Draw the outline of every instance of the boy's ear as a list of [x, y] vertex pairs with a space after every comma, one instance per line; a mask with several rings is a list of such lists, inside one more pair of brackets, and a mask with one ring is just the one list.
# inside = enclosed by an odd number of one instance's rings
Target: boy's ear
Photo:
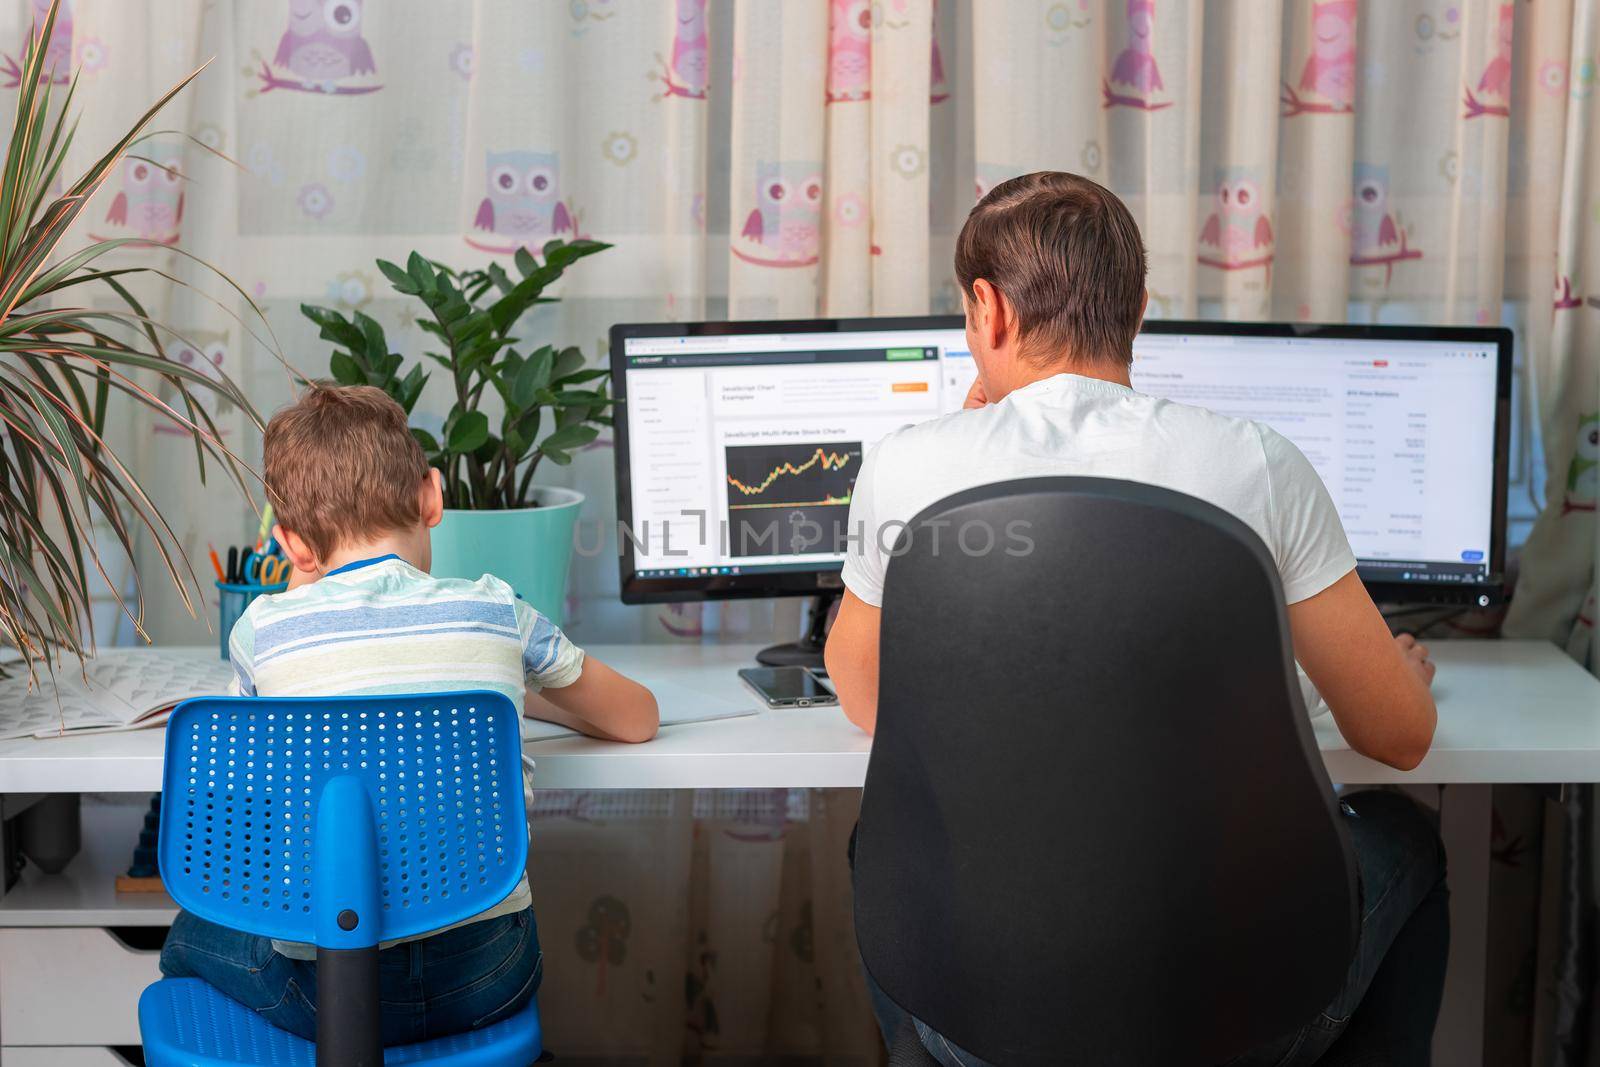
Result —
[[429, 467], [428, 475], [421, 490], [420, 511], [425, 526], [430, 529], [437, 526], [442, 520], [442, 514], [444, 506], [442, 491], [442, 478], [438, 469]]
[[298, 534], [279, 525], [275, 524], [271, 533], [296, 571], [316, 572], [318, 565], [318, 556]]

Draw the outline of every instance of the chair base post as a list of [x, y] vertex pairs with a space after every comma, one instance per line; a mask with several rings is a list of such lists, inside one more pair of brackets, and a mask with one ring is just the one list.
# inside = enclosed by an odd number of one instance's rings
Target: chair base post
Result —
[[381, 1067], [383, 1060], [379, 991], [378, 946], [338, 950], [321, 948], [317, 951], [317, 1018], [316, 1067]]

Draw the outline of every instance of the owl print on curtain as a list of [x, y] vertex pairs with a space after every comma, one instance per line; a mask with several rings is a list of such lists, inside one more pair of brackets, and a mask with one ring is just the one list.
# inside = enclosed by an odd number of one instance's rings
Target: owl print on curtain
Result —
[[574, 216], [561, 196], [559, 182], [559, 155], [553, 151], [524, 150], [486, 152], [485, 173], [486, 190], [474, 214], [473, 228], [486, 236], [467, 235], [466, 240], [469, 245], [482, 251], [500, 254], [511, 253], [523, 247], [536, 251], [553, 238], [576, 235]]
[[263, 94], [277, 90], [319, 93], [332, 96], [361, 95], [377, 91], [383, 86], [370, 80], [378, 73], [374, 54], [365, 36], [365, 0], [287, 0], [287, 23], [279, 39], [271, 63], [260, 57], [257, 93]]
[[650, 76], [665, 86], [655, 99], [678, 97], [693, 100], [706, 100], [709, 76], [709, 32], [705, 0], [675, 0], [673, 37], [668, 56], [657, 53], [656, 57], [660, 70]]
[[[114, 179], [109, 183], [116, 191], [103, 218], [96, 221], [90, 235], [95, 241], [130, 237], [152, 245], [173, 246], [179, 242], [185, 197], [181, 146], [145, 140], [120, 162]], [[105, 202], [103, 192], [98, 202]]]
[[870, 5], [864, 0], [831, 0], [830, 7], [826, 104], [867, 100], [870, 96], [871, 74], [871, 34], [872, 18]]
[[1125, 10], [1126, 17], [1127, 43], [1114, 60], [1110, 75], [1102, 81], [1103, 108], [1126, 107], [1149, 111], [1156, 111], [1172, 106], [1173, 101], [1160, 99], [1165, 86], [1154, 54], [1155, 0], [1127, 0]]
[[1354, 168], [1354, 194], [1348, 210], [1348, 227], [1351, 239], [1350, 265], [1363, 268], [1383, 267], [1385, 287], [1391, 281], [1395, 265], [1404, 261], [1421, 259], [1424, 252], [1409, 245], [1407, 232], [1390, 205], [1389, 166], [1358, 161]]
[[1214, 207], [1200, 233], [1198, 261], [1203, 265], [1228, 271], [1264, 268], [1269, 272], [1274, 257], [1272, 225], [1264, 207], [1261, 181], [1256, 167], [1237, 166], [1218, 169]]
[[1496, 22], [1492, 55], [1474, 84], [1466, 84], [1464, 99], [1464, 118], [1495, 117], [1509, 119], [1514, 25], [1514, 5], [1508, 2], [1500, 5]]
[[1570, 464], [1561, 509], [1563, 515], [1575, 512], [1595, 512], [1600, 495], [1600, 411], [1581, 416], [1573, 458]]
[[1310, 29], [1311, 35], [1310, 50], [1297, 85], [1283, 84], [1280, 96], [1283, 118], [1309, 114], [1353, 114], [1356, 77], [1356, 36], [1357, 0], [1315, 0], [1311, 7]]
[[[73, 71], [74, 24], [72, 0], [62, 0], [46, 47], [40, 82], [61, 86], [69, 84]], [[21, 82], [26, 53], [26, 45], [19, 45], [15, 56], [8, 54], [0, 55], [0, 84], [7, 88], [17, 88]], [[50, 7], [50, 0], [30, 0], [30, 36], [36, 40], [44, 27]]]
[[[220, 380], [227, 370], [229, 338], [226, 331], [190, 329], [168, 345], [168, 354], [185, 366]], [[213, 419], [229, 415], [234, 409], [234, 405], [210, 390], [195, 390], [195, 403]], [[159, 384], [159, 395], [176, 410], [183, 411], [181, 398], [174, 384], [164, 379]], [[152, 427], [153, 433], [188, 437], [189, 432], [176, 424], [157, 420]], [[229, 436], [230, 426], [218, 426], [218, 433]]]
[[756, 169], [756, 206], [746, 219], [740, 238], [732, 247], [733, 254], [745, 262], [764, 267], [797, 267], [813, 265], [819, 260], [823, 193], [822, 168], [818, 162], [757, 162]]

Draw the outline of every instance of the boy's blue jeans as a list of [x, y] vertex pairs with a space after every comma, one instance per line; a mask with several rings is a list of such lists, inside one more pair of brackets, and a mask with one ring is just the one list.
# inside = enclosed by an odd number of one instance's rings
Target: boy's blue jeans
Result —
[[[383, 949], [379, 954], [381, 1031], [383, 1045], [407, 1044], [490, 1025], [517, 1012], [534, 996], [542, 977], [542, 960], [532, 908]], [[309, 1040], [315, 1040], [317, 989], [316, 963], [276, 954], [269, 939], [232, 930], [180, 911], [165, 942], [159, 963], [166, 977], [198, 977], [275, 1025]]]
[[[1315, 1063], [1338, 1044], [1338, 1062], [1425, 1067], [1430, 1063], [1431, 1037], [1440, 1005], [1449, 937], [1445, 859], [1434, 820], [1406, 795], [1390, 792], [1363, 792], [1343, 798], [1356, 815], [1347, 821], [1359, 870], [1361, 921], [1358, 946], [1341, 992], [1323, 1012], [1297, 1031], [1232, 1062], [1228, 1067], [1297, 1067]], [[919, 1020], [912, 1020], [929, 1054], [946, 1067], [988, 1067], [986, 1062], [954, 1045]], [[891, 1043], [905, 1013], [867, 977], [877, 1022]]]

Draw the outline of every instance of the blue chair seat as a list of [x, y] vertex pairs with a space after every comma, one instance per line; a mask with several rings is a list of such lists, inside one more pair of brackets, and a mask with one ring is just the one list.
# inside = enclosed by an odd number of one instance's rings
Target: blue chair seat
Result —
[[[271, 1025], [259, 1016], [198, 979], [165, 979], [146, 988], [139, 1001], [139, 1019], [147, 1067], [315, 1067], [316, 1045]], [[530, 1067], [541, 1057], [542, 1039], [536, 999], [515, 1016], [478, 1030], [383, 1050], [385, 1065], [429, 1065], [433, 1067]]]

